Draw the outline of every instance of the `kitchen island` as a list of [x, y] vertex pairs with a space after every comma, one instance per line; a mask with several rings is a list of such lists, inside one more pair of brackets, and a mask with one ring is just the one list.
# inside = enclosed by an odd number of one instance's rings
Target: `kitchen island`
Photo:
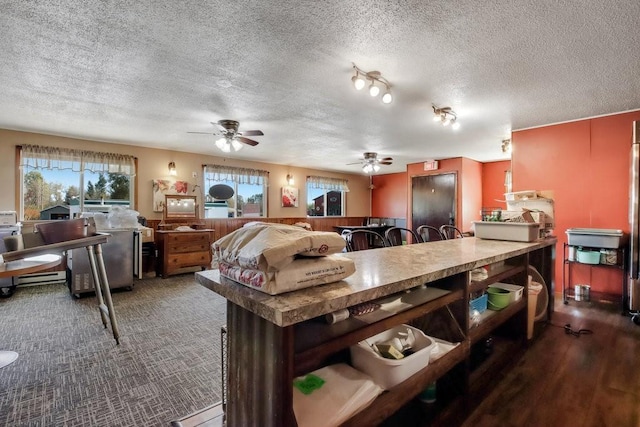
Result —
[[[474, 390], [473, 377], [481, 374], [469, 372], [468, 361], [472, 346], [488, 333], [505, 323], [518, 332], [514, 342], [521, 347], [526, 338], [526, 289], [520, 302], [501, 311], [481, 325], [472, 324], [469, 318], [469, 294], [495, 281], [512, 279], [526, 287], [527, 268], [530, 263], [536, 266], [547, 282], [549, 296], [553, 295], [553, 269], [556, 239], [552, 238], [530, 243], [512, 242], [466, 238], [369, 250], [343, 254], [356, 262], [356, 273], [342, 281], [274, 296], [252, 289], [220, 276], [216, 269], [196, 273], [196, 281], [227, 299], [228, 359], [227, 425], [296, 426], [292, 405], [292, 379], [334, 361], [348, 359], [348, 347], [362, 340], [397, 325], [435, 315], [438, 319], [429, 324], [444, 331], [426, 330], [428, 334], [459, 344], [453, 351], [392, 389], [385, 392], [371, 406], [372, 410], [363, 411], [348, 422], [354, 425], [370, 425], [379, 423], [415, 396], [430, 383], [438, 379], [453, 369], [463, 372], [459, 392], [463, 394]], [[423, 298], [408, 309], [366, 322], [353, 317], [330, 326], [321, 321], [326, 314], [422, 287], [426, 284]], [[487, 279], [476, 283], [470, 280], [470, 270], [487, 265], [494, 265]]]

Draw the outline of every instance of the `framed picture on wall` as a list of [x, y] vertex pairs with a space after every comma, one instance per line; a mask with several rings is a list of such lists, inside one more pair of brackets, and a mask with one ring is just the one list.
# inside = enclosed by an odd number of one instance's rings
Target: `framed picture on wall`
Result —
[[186, 195], [188, 190], [188, 182], [184, 181], [180, 181], [163, 179], [153, 179], [153, 212], [164, 212], [165, 195], [176, 195], [181, 194]]
[[283, 186], [282, 189], [282, 207], [298, 207], [298, 194], [299, 192], [298, 188], [289, 186]]

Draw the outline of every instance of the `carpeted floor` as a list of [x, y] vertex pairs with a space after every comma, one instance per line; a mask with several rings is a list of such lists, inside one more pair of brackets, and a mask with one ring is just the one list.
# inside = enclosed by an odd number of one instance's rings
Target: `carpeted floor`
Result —
[[120, 328], [120, 345], [116, 346], [110, 330], [103, 328], [95, 297], [73, 298], [65, 285], [54, 285], [19, 288], [11, 298], [0, 299], [0, 350], [14, 350], [21, 356], [12, 364], [0, 369], [0, 426], [168, 426], [170, 422], [221, 400], [220, 327], [226, 323], [225, 300], [195, 282], [193, 273], [165, 279], [156, 278], [137, 280], [132, 291], [113, 292], [113, 298]]

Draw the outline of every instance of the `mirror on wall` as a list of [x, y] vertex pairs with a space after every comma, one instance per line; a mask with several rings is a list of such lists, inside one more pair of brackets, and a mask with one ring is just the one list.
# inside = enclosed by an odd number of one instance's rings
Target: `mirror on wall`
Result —
[[164, 220], [196, 220], [198, 217], [198, 206], [196, 202], [196, 196], [170, 195], [165, 195], [164, 216]]

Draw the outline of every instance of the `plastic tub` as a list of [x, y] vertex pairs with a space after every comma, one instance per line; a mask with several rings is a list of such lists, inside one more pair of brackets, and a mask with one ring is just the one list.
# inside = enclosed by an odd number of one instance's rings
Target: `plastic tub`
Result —
[[518, 301], [522, 299], [524, 288], [523, 286], [497, 282], [488, 286], [503, 289], [509, 291], [509, 302], [510, 304]]
[[498, 311], [504, 308], [509, 305], [510, 297], [510, 293], [508, 290], [496, 287], [487, 287], [488, 301], [488, 309]]
[[[436, 344], [434, 340], [428, 337], [419, 329], [406, 325], [401, 325], [373, 336], [350, 347], [352, 365], [357, 369], [373, 378], [376, 383], [387, 390], [402, 382], [429, 364], [430, 354]], [[401, 359], [388, 359], [381, 356], [372, 349], [371, 345], [388, 341], [408, 329], [412, 330], [416, 339], [413, 349], [414, 353]]]
[[600, 264], [600, 253], [599, 251], [577, 250], [577, 261], [581, 263], [588, 264]]
[[613, 249], [621, 247], [626, 239], [626, 235], [622, 230], [614, 229], [580, 228], [572, 228], [565, 230], [568, 237], [568, 245], [573, 246], [581, 246], [598, 248]]
[[497, 222], [487, 221], [474, 221], [475, 236], [482, 239], [501, 240], [509, 241], [530, 242], [537, 240], [539, 237], [540, 224], [536, 223]]

